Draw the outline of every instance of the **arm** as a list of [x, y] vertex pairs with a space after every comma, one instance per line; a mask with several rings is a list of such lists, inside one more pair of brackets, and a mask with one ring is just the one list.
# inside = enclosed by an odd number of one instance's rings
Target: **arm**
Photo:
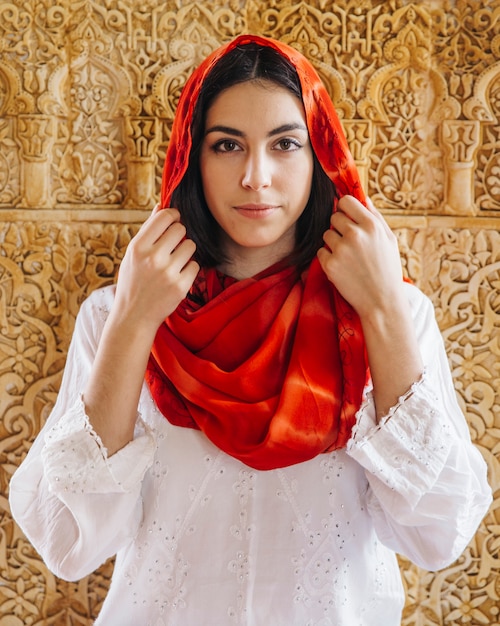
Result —
[[94, 293], [83, 305], [78, 317], [57, 402], [47, 423], [11, 481], [10, 502], [13, 515], [50, 569], [62, 578], [75, 580], [91, 572], [133, 537], [142, 516], [141, 491], [143, 476], [152, 462], [155, 448], [153, 435], [138, 417], [138, 407], [148, 355], [156, 330], [165, 317], [174, 309], [189, 287], [197, 271], [197, 265], [189, 260], [194, 248], [193, 243], [183, 239], [186, 229], [178, 222], [179, 212], [173, 210], [153, 213], [130, 244], [121, 267], [115, 295], [109, 289]]
[[370, 488], [367, 494], [367, 504], [377, 533], [382, 542], [393, 550], [406, 556], [420, 566], [432, 570], [445, 567], [459, 556], [473, 536], [492, 500], [491, 491], [487, 481], [486, 463], [471, 441], [467, 425], [458, 403], [442, 340], [430, 301], [414, 287], [406, 285], [425, 371], [423, 378], [413, 386], [413, 392], [406, 398], [400, 400], [377, 425], [375, 420], [373, 403], [370, 397], [358, 415], [358, 425], [348, 445], [347, 453], [364, 467]]
[[377, 419], [385, 414], [422, 374], [423, 365], [411, 316], [411, 312], [404, 290], [399, 252], [396, 239], [380, 213], [370, 203], [368, 209], [351, 196], [345, 196], [339, 201], [338, 208], [331, 221], [332, 229], [326, 232], [324, 236], [326, 246], [318, 251], [318, 258], [329, 279], [359, 315], [363, 330], [373, 385]]
[[63, 579], [76, 580], [90, 573], [116, 552], [134, 536], [142, 515], [141, 490], [143, 476], [153, 461], [155, 446], [153, 434], [139, 419], [136, 426], [134, 441], [112, 457], [108, 457], [102, 444], [89, 423], [81, 397], [81, 393], [87, 382], [104, 323], [113, 302], [113, 287], [93, 293], [82, 305], [76, 324], [57, 401], [45, 425], [33, 444], [26, 458], [15, 473], [10, 483], [9, 496], [11, 512], [16, 521], [52, 571]]
[[110, 455], [132, 440], [138, 402], [151, 347], [156, 333], [163, 320], [174, 311], [193, 283], [200, 266], [190, 259], [196, 248], [191, 240], [185, 239], [186, 230], [179, 220], [178, 210], [170, 209], [153, 213], [130, 244], [120, 268], [115, 300], [111, 313], [106, 323], [84, 393], [84, 401], [90, 421]]
[[355, 198], [345, 197], [339, 201], [339, 212], [332, 217], [332, 230], [324, 234], [327, 247], [319, 251], [318, 257], [326, 274], [359, 314], [364, 332], [373, 385], [368, 401], [358, 413], [358, 425], [346, 451], [365, 469], [370, 488], [367, 495], [368, 505], [378, 536], [390, 548], [407, 556], [417, 564], [432, 570], [443, 567], [459, 555], [473, 535], [491, 501], [491, 492], [486, 479], [486, 465], [479, 452], [471, 443], [467, 425], [458, 404], [442, 341], [430, 302], [416, 288], [402, 282], [400, 260], [395, 238], [380, 214], [370, 205], [367, 211]]

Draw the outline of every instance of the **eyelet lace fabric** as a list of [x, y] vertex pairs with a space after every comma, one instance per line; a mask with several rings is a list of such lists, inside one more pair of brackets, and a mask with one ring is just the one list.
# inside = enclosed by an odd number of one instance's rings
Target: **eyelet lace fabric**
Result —
[[436, 409], [439, 401], [434, 389], [429, 384], [429, 377], [426, 370], [420, 380], [414, 383], [390, 410], [387, 415], [376, 424], [374, 418], [373, 398], [371, 392], [360, 411], [356, 428], [348, 445], [348, 453], [362, 464], [374, 479], [379, 480], [389, 488], [404, 494], [409, 504], [413, 507], [422, 495], [431, 487], [446, 461], [451, 447], [452, 433], [451, 425], [442, 420]]
[[[141, 481], [152, 459], [155, 447], [154, 440], [149, 429], [138, 415], [135, 440], [109, 458], [107, 452], [99, 437], [92, 427], [86, 414], [83, 400], [81, 396], [60, 421], [55, 424], [45, 436], [45, 445], [42, 451], [42, 457], [45, 469], [45, 475], [53, 492], [92, 493], [126, 492], [136, 487]], [[138, 458], [143, 462], [135, 462]]]
[[171, 424], [157, 409], [145, 384], [141, 398], [135, 439], [110, 457], [89, 422], [80, 396], [113, 298], [112, 288], [93, 293], [80, 314], [57, 404], [45, 430], [10, 482], [10, 505], [14, 517], [54, 574], [72, 581], [88, 575], [110, 556], [116, 556], [113, 582], [94, 626], [199, 626], [203, 624], [222, 626], [339, 626], [400, 626], [404, 595], [395, 551], [428, 569], [440, 568], [458, 557], [474, 533], [491, 500], [484, 460], [472, 444], [456, 397], [430, 304], [414, 287], [407, 286], [426, 371], [377, 426], [372, 396], [366, 388], [366, 401], [357, 414], [357, 426], [346, 447], [288, 467], [266, 471], [255, 470], [218, 449], [200, 431]]

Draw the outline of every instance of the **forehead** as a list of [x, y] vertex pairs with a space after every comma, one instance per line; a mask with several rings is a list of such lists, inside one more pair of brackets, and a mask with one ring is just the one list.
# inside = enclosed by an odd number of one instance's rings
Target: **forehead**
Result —
[[221, 123], [232, 125], [236, 128], [253, 122], [258, 125], [262, 125], [274, 127], [286, 123], [302, 121], [305, 125], [305, 114], [302, 102], [297, 96], [287, 89], [270, 81], [259, 80], [241, 83], [227, 88], [216, 97], [207, 111], [206, 118], [206, 126]]

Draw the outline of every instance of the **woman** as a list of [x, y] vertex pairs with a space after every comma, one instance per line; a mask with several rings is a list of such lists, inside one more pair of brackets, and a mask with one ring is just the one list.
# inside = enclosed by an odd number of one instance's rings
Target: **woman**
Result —
[[491, 500], [483, 459], [473, 446], [455, 396], [444, 350], [429, 301], [413, 286], [403, 281], [396, 241], [380, 214], [365, 200], [333, 106], [311, 65], [289, 46], [254, 36], [242, 36], [214, 53], [193, 73], [180, 98], [164, 169], [161, 208], [153, 212], [127, 250], [116, 287], [97, 291], [85, 302], [79, 316], [59, 397], [50, 419], [12, 480], [10, 498], [13, 514], [54, 573], [71, 580], [85, 576], [116, 553], [113, 582], [96, 624], [125, 625], [394, 625], [399, 624], [404, 598], [395, 553], [402, 553], [422, 567], [437, 569], [455, 560], [472, 537]]

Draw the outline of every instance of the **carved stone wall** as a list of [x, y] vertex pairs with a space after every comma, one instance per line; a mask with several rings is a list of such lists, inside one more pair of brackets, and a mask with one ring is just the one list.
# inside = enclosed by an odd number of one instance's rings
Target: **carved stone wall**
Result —
[[487, 460], [496, 498], [478, 533], [461, 558], [445, 571], [429, 574], [401, 559], [401, 570], [407, 593], [404, 626], [433, 626], [439, 624], [500, 625], [500, 511], [500, 123], [500, 0], [430, 0], [412, 3], [405, 0], [314, 0], [307, 2], [288, 0], [140, 0], [3, 0], [0, 9], [0, 626], [90, 626], [103, 600], [112, 570], [111, 562], [80, 583], [68, 584], [51, 575], [10, 517], [7, 499], [8, 483], [54, 403], [77, 311], [83, 299], [95, 288], [113, 281], [125, 248], [158, 197], [161, 169], [177, 99], [188, 74], [208, 52], [240, 33], [249, 32], [275, 37], [296, 47], [312, 60], [325, 82], [342, 117], [366, 189], [398, 234], [406, 273], [433, 299], [460, 397], [473, 439]]

